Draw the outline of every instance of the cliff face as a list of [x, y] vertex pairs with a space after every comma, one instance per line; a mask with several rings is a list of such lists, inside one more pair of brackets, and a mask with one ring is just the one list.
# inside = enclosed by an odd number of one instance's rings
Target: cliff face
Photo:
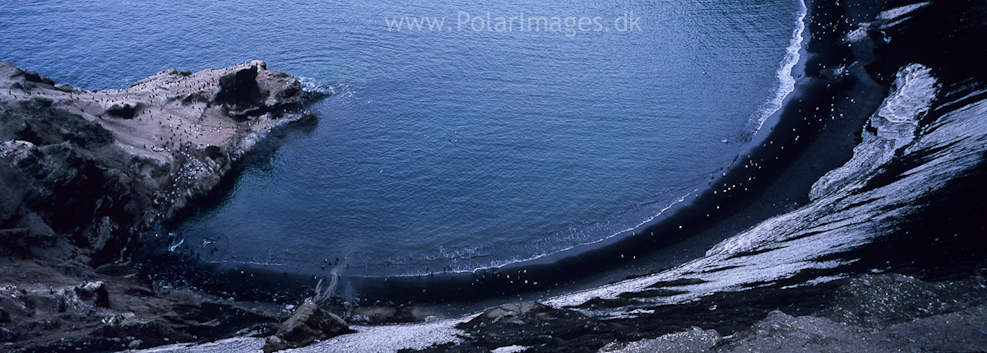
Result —
[[[119, 265], [143, 246], [169, 241], [153, 231], [156, 222], [170, 220], [196, 198], [210, 192], [243, 156], [256, 148], [268, 134], [288, 124], [315, 120], [302, 106], [316, 96], [302, 90], [300, 82], [290, 75], [266, 69], [265, 63], [256, 61], [245, 64], [195, 73], [168, 70], [136, 82], [129, 89], [89, 91], [58, 84], [48, 78], [0, 61], [0, 196], [0, 261], [8, 263], [0, 273], [0, 282], [13, 298], [0, 301], [0, 315], [23, 327], [4, 328], [4, 341], [42, 340], [47, 333], [31, 325], [45, 321], [53, 330], [61, 325], [94, 329], [101, 328], [109, 336], [116, 335], [105, 318], [157, 308], [182, 314], [172, 306], [176, 303], [200, 303], [202, 299], [162, 299], [156, 306], [133, 298], [154, 294], [147, 282], [138, 280], [132, 267]], [[78, 294], [86, 281], [105, 281], [110, 299]], [[49, 308], [36, 302], [53, 300], [64, 304]], [[155, 320], [137, 317], [142, 326]]]

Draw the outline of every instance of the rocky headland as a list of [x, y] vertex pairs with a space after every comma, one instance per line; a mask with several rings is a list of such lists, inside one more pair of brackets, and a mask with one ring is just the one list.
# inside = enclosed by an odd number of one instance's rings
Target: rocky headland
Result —
[[255, 61], [226, 68], [196, 72], [169, 70], [138, 81], [126, 89], [93, 91], [61, 85], [42, 75], [0, 61], [0, 195], [0, 311], [0, 349], [72, 349], [73, 345], [87, 344], [86, 350], [110, 350], [167, 343], [171, 340], [194, 341], [226, 336], [256, 324], [276, 325], [280, 312], [241, 306], [230, 301], [190, 291], [155, 288], [131, 259], [165, 248], [170, 239], [159, 231], [159, 225], [179, 217], [193, 201], [206, 196], [247, 156], [265, 149], [267, 138], [291, 125], [315, 123], [312, 115], [304, 107], [320, 95], [303, 90], [299, 81], [290, 75], [267, 69], [265, 62]]
[[[279, 350], [352, 352], [413, 350], [469, 352], [834, 351], [975, 351], [987, 349], [987, 246], [984, 239], [987, 139], [987, 71], [983, 65], [987, 9], [982, 1], [807, 1], [805, 71], [764, 146], [732, 171], [752, 191], [743, 198], [710, 189], [718, 213], [695, 206], [695, 232], [679, 241], [702, 243], [709, 251], [684, 264], [649, 261], [650, 247], [588, 254], [572, 261], [619, 278], [577, 290], [564, 290], [573, 278], [552, 278], [561, 289], [551, 294], [524, 292], [511, 279], [510, 268], [492, 269], [487, 284], [462, 295], [470, 280], [428, 287], [428, 293], [460, 293], [429, 303], [418, 278], [398, 292], [387, 286], [381, 293], [407, 301], [302, 300], [310, 288], [305, 283], [277, 302], [250, 302], [227, 295], [249, 286], [279, 290], [280, 273], [254, 276], [241, 270], [199, 288], [151, 280], [164, 266], [139, 261], [172, 242], [158, 225], [175, 219], [227, 180], [246, 156], [259, 152], [271, 134], [293, 124], [314, 121], [303, 109], [311, 97], [291, 76], [267, 70], [261, 61], [198, 73], [167, 71], [137, 82], [128, 89], [91, 92], [60, 85], [41, 75], [0, 63], [0, 218], [0, 349], [15, 351], [109, 351], [157, 346], [153, 352]], [[441, 309], [474, 301], [487, 294], [494, 308], [469, 315], [447, 314]], [[179, 278], [202, 269], [180, 268], [168, 277]], [[163, 260], [180, 261], [184, 253]]]

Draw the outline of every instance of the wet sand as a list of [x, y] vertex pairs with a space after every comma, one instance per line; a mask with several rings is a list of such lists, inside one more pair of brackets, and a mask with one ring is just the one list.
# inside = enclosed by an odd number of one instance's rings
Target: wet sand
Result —
[[[707, 188], [674, 205], [654, 220], [636, 229], [606, 240], [537, 259], [495, 268], [480, 269], [469, 273], [448, 273], [440, 269], [418, 276], [388, 277], [365, 277], [345, 276], [345, 268], [334, 271], [342, 274], [331, 294], [346, 302], [358, 298], [364, 303], [435, 304], [442, 307], [454, 307], [457, 312], [481, 309], [494, 303], [520, 299], [534, 299], [595, 286], [673, 266], [700, 256], [711, 246], [774, 215], [793, 209], [808, 201], [808, 190], [823, 174], [849, 160], [864, 122], [880, 104], [888, 88], [874, 82], [859, 68], [852, 70], [853, 78], [838, 78], [829, 73], [833, 68], [853, 62], [856, 56], [868, 55], [866, 48], [855, 51], [840, 44], [842, 35], [825, 30], [830, 23], [837, 23], [842, 10], [833, 4], [808, 8], [806, 36], [811, 36], [793, 73], [799, 80], [780, 111], [770, 118], [749, 144], [751, 148], [738, 156], [734, 163], [712, 176]], [[331, 266], [322, 274], [294, 274], [290, 269], [200, 264], [175, 272], [175, 277], [195, 272], [194, 277], [203, 279], [203, 287], [237, 293], [242, 298], [264, 300], [325, 293], [336, 275]]]

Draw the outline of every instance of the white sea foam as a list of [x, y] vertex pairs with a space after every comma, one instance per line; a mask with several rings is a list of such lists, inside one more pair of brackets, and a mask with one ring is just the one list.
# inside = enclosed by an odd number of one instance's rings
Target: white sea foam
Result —
[[[987, 99], [970, 104], [940, 117], [919, 132], [915, 123], [925, 114], [936, 93], [936, 83], [927, 67], [912, 64], [900, 71], [894, 89], [871, 120], [877, 130], [858, 147], [852, 160], [837, 170], [826, 175], [830, 179], [819, 183], [813, 188], [814, 198], [812, 202], [792, 212], [774, 217], [713, 247], [703, 257], [658, 274], [624, 281], [603, 287], [550, 299], [545, 303], [555, 306], [579, 305], [593, 298], [614, 299], [621, 293], [639, 291], [656, 282], [688, 278], [702, 279], [703, 283], [675, 287], [686, 292], [674, 296], [651, 299], [652, 303], [662, 304], [681, 303], [717, 292], [742, 290], [751, 285], [762, 285], [785, 279], [810, 269], [833, 269], [853, 262], [849, 260], [818, 261], [817, 259], [851, 250], [895, 229], [897, 223], [918, 210], [912, 203], [917, 198], [944, 187], [948, 182], [983, 161], [983, 155], [987, 148], [987, 122], [981, 118], [987, 114]], [[896, 150], [907, 158], [929, 151], [937, 151], [903, 173], [894, 182], [862, 192], [859, 187], [871, 177], [893, 157]], [[615, 312], [594, 313], [614, 317], [630, 314], [619, 309]], [[821, 283], [838, 277], [826, 276], [814, 280]]]
[[[791, 39], [781, 66], [777, 72], [779, 84], [774, 97], [763, 105], [751, 118], [751, 122], [756, 125], [755, 132], [760, 130], [766, 120], [780, 109], [786, 97], [794, 90], [795, 80], [791, 71], [800, 59], [800, 50], [802, 49], [803, 35], [805, 28], [805, 18], [807, 14], [807, 8], [804, 2], [800, 2], [801, 7], [796, 22], [796, 27], [793, 31], [793, 35]], [[636, 226], [621, 230], [601, 239], [580, 245], [590, 245], [610, 239], [621, 234], [625, 234], [654, 220], [675, 205], [680, 203], [697, 192], [699, 190], [694, 190], [669, 205], [653, 216], [641, 222]], [[538, 255], [521, 261], [529, 261], [538, 259], [548, 255]], [[572, 250], [574, 246], [560, 250], [565, 251]], [[505, 261], [504, 265], [519, 261]]]
[[[575, 249], [576, 247], [596, 244], [633, 231], [653, 221], [672, 208], [698, 193], [700, 189], [696, 189], [673, 201], [653, 215], [633, 226], [614, 232], [607, 236], [602, 238], [586, 242], [582, 242], [576, 245], [568, 246], [550, 253], [544, 253], [523, 258], [512, 258], [485, 263], [484, 265], [467, 268], [454, 268], [447, 272], [456, 273], [466, 273], [489, 269], [499, 268], [505, 266], [513, 264], [537, 260], [545, 257]], [[395, 277], [410, 277], [421, 276], [423, 273], [415, 272], [409, 272], [404, 274], [395, 275]]]
[[314, 92], [329, 95], [335, 95], [337, 90], [335, 86], [317, 81], [316, 79], [310, 77], [296, 76], [301, 85], [303, 90], [309, 92]]
[[288, 265], [283, 263], [272, 262], [258, 261], [249, 261], [227, 260], [216, 260], [212, 261], [206, 260], [202, 260], [203, 262], [211, 264], [226, 264], [243, 265], [247, 265], [265, 267], [288, 267]]
[[[557, 253], [572, 250], [579, 246], [586, 246], [600, 243], [621, 235], [625, 235], [631, 233], [658, 218], [677, 205], [680, 204], [700, 191], [700, 189], [695, 189], [669, 203], [657, 212], [649, 217], [639, 222], [635, 225], [624, 228], [611, 233], [603, 238], [582, 242], [576, 245], [570, 246], [549, 254], [543, 254], [524, 259], [518, 259], [507, 261], [501, 264], [491, 267], [500, 267], [509, 264], [528, 261], [535, 260]], [[483, 268], [479, 268], [472, 270], [475, 271]]]
[[805, 28], [805, 18], [807, 14], [807, 8], [804, 1], [800, 1], [800, 8], [795, 28], [784, 58], [781, 66], [776, 73], [779, 83], [774, 96], [752, 115], [751, 121], [755, 127], [754, 132], [759, 131], [767, 119], [776, 112], [781, 109], [785, 99], [794, 89], [795, 83], [795, 79], [792, 74], [793, 69], [800, 59], [800, 50], [802, 49], [803, 35]]

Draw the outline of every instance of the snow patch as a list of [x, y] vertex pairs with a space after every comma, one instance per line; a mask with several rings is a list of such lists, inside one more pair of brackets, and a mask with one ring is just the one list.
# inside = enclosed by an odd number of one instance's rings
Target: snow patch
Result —
[[[634, 299], [652, 305], [676, 304], [698, 299], [716, 292], [743, 291], [751, 285], [763, 286], [778, 283], [811, 269], [836, 269], [854, 261], [843, 259], [819, 261], [828, 256], [847, 252], [895, 230], [898, 223], [913, 214], [920, 207], [913, 204], [914, 200], [942, 188], [950, 181], [983, 161], [987, 145], [987, 121], [981, 118], [987, 114], [987, 100], [981, 100], [943, 115], [919, 131], [917, 123], [928, 110], [937, 93], [938, 86], [929, 69], [919, 64], [912, 64], [900, 70], [893, 90], [870, 120], [872, 131], [854, 151], [854, 157], [845, 165], [829, 173], [813, 186], [813, 201], [789, 213], [775, 216], [713, 247], [703, 257], [654, 275], [627, 280], [602, 287], [548, 299], [545, 304], [558, 307], [577, 306], [595, 298], [615, 299], [622, 293], [643, 291], [656, 282], [690, 279], [701, 281], [685, 281], [692, 284], [662, 287], [685, 292], [667, 297]], [[873, 179], [897, 155], [919, 161], [887, 184], [861, 191], [862, 186]], [[598, 313], [599, 316], [634, 316], [624, 308], [617, 308], [615, 313]], [[831, 275], [816, 278], [808, 283], [822, 283], [839, 278]]]
[[522, 352], [528, 349], [528, 347], [524, 346], [517, 345], [514, 345], [510, 346], [500, 347], [491, 351], [491, 353], [515, 353]]
[[[818, 199], [825, 195], [834, 193], [838, 189], [852, 188], [853, 190], [861, 188], [877, 169], [881, 165], [890, 161], [898, 150], [912, 142], [915, 136], [919, 118], [927, 112], [938, 91], [938, 85], [929, 68], [919, 64], [911, 64], [898, 72], [890, 94], [867, 123], [867, 127], [862, 133], [862, 142], [854, 148], [854, 156], [842, 166], [827, 173], [812, 186], [809, 199]], [[852, 191], [848, 189], [841, 192]]]
[[862, 23], [859, 27], [853, 30], [846, 34], [844, 38], [844, 42], [852, 43], [856, 43], [864, 41], [868, 38], [868, 32], [870, 28], [870, 23]]
[[400, 350], [420, 350], [436, 345], [461, 342], [460, 334], [464, 336], [465, 332], [455, 328], [455, 326], [472, 318], [472, 317], [443, 320], [430, 323], [407, 324], [378, 326], [351, 326], [357, 333], [338, 336], [307, 347], [290, 350], [290, 352], [300, 353], [333, 352], [339, 353], [382, 352], [396, 352]]
[[880, 12], [877, 18], [883, 20], [891, 21], [899, 18], [918, 9], [926, 6], [932, 3], [927, 1], [903, 6], [887, 10]]

